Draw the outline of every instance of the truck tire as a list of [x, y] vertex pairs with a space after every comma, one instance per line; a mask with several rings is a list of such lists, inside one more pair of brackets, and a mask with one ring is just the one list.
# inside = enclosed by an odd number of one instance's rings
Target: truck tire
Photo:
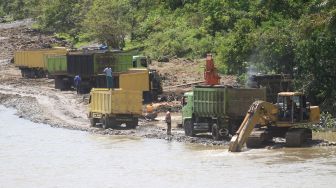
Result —
[[131, 129], [135, 129], [136, 127], [137, 125], [138, 127], [138, 118], [134, 119], [133, 121], [126, 123], [126, 127]]
[[109, 118], [105, 116], [102, 118], [102, 127], [103, 129], [107, 129], [111, 127], [111, 123]]
[[26, 73], [25, 69], [21, 69], [21, 75], [24, 79], [26, 77]]
[[90, 118], [90, 127], [95, 127], [96, 125], [97, 122], [98, 124], [98, 119], [94, 118]]
[[110, 118], [109, 121], [110, 128], [115, 128], [121, 124], [121, 123], [116, 120], [116, 118]]
[[193, 128], [193, 124], [191, 120], [189, 119], [188, 119], [184, 121], [184, 125], [185, 135], [187, 136], [191, 136], [191, 137], [195, 135], [194, 132]]
[[212, 136], [214, 140], [217, 140], [215, 141], [221, 140], [221, 135], [219, 133], [219, 128], [217, 124], [213, 124], [212, 129]]

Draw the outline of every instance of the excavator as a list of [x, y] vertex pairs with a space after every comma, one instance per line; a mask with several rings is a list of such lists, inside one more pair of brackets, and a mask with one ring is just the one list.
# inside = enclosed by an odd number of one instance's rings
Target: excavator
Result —
[[320, 110], [318, 106], [311, 106], [309, 102], [306, 101], [306, 96], [300, 92], [279, 92], [277, 98], [277, 103], [275, 104], [264, 101], [255, 101], [250, 107], [244, 119], [236, 133], [231, 139], [229, 147], [229, 151], [234, 152], [240, 152], [246, 142], [247, 148], [258, 148], [263, 146], [275, 137], [281, 137], [286, 139], [286, 147], [299, 147], [308, 141], [312, 139], [312, 133], [311, 129], [305, 128], [305, 125], [310, 124], [318, 123], [320, 119]]
[[212, 54], [207, 54], [206, 60], [206, 64], [204, 72], [205, 85], [219, 85], [221, 77], [219, 75], [214, 63], [213, 59]]

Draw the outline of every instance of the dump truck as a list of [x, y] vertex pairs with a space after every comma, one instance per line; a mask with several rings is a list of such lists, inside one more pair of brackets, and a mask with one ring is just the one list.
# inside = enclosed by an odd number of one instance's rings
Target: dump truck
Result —
[[67, 70], [67, 66], [66, 55], [60, 55], [52, 54], [54, 55], [49, 54], [45, 54], [44, 57], [45, 66], [47, 70], [47, 76], [49, 79], [53, 79], [58, 75], [62, 75], [66, 74]]
[[63, 75], [67, 73], [67, 62], [66, 55], [45, 54], [45, 62], [48, 73], [48, 74], [56, 76], [57, 75]]
[[119, 74], [119, 88], [121, 88], [127, 90], [134, 90], [141, 91], [142, 93], [143, 102], [145, 103], [149, 103], [153, 101], [153, 97], [152, 96], [151, 91], [150, 74], [148, 69], [131, 69], [127, 72]]
[[55, 78], [55, 88], [62, 90], [69, 90], [73, 85], [73, 79], [76, 75], [80, 76], [82, 80], [81, 85], [81, 93], [88, 93], [92, 87], [97, 87], [99, 88], [106, 87], [106, 79], [103, 70], [107, 67], [112, 67], [115, 85], [118, 87], [118, 73], [127, 71], [130, 68], [132, 68], [132, 52], [97, 50], [95, 51], [80, 51], [70, 52], [63, 56], [57, 55], [48, 55], [46, 58], [46, 66], [50, 75]]
[[67, 75], [67, 59], [66, 55], [46, 55], [45, 60], [46, 65], [48, 74], [48, 78], [54, 78], [55, 85], [55, 89], [65, 90], [71, 88], [72, 82], [72, 78], [64, 75]]
[[[67, 55], [46, 55], [46, 65], [48, 72], [48, 74], [55, 78], [55, 89], [66, 90], [72, 88], [74, 75], [80, 75], [83, 81], [81, 84], [82, 89], [89, 91], [91, 87], [99, 87], [101, 88], [106, 87], [106, 78], [102, 70], [107, 66], [112, 67], [114, 79], [114, 84], [115, 88], [132, 89], [142, 91], [143, 95], [144, 103], [149, 103], [157, 99], [158, 95], [162, 93], [162, 87], [160, 75], [154, 70], [146, 68], [147, 67], [133, 68], [131, 60], [132, 56], [128, 53], [115, 52], [111, 53], [102, 52], [100, 53], [93, 52], [93, 54], [88, 53], [84, 54], [78, 53], [70, 53]], [[86, 58], [94, 57], [95, 55], [97, 59], [105, 59], [99, 63], [96, 59], [91, 66], [85, 66], [90, 63]], [[133, 60], [136, 59], [140, 61], [145, 56], [133, 56]], [[147, 58], [146, 63], [142, 63], [141, 65], [136, 64], [136, 66], [147, 66]], [[71, 56], [72, 60], [68, 64], [68, 56]], [[71, 69], [67, 69], [70, 65]], [[81, 67], [82, 63], [84, 67]], [[100, 71], [94, 71], [95, 69]], [[109, 63], [102, 63], [107, 62]]]
[[143, 92], [143, 97], [144, 103], [150, 103], [157, 100], [159, 95], [163, 92], [160, 75], [156, 72], [156, 70], [140, 68], [133, 68], [128, 71], [124, 73], [120, 73], [119, 76], [119, 88], [126, 89], [135, 90], [139, 90]]
[[[81, 87], [84, 93], [88, 92], [93, 87], [97, 87], [99, 88], [106, 87], [106, 79], [103, 70], [107, 67], [111, 67], [113, 71], [113, 78], [114, 86], [118, 87], [118, 73], [127, 71], [130, 68], [132, 68], [132, 58], [133, 54], [131, 53], [120, 51], [84, 51], [82, 52], [74, 52], [67, 54], [67, 74], [65, 77], [70, 78], [74, 78], [74, 76], [78, 75], [82, 78]], [[55, 78], [64, 80], [64, 77], [57, 77]]]
[[142, 92], [140, 91], [117, 89], [97, 88], [93, 88], [90, 93], [89, 104], [89, 112], [88, 116], [90, 119], [90, 125], [95, 127], [97, 123], [102, 123], [102, 128], [113, 128], [124, 123], [125, 123], [127, 128], [135, 129], [138, 124], [138, 119], [142, 114]]
[[[47, 64], [48, 70], [51, 75], [55, 77], [55, 88], [58, 89], [65, 90], [70, 89], [73, 84], [73, 79], [77, 74], [82, 78], [81, 87], [81, 92], [84, 93], [89, 92], [92, 87], [96, 87], [101, 88], [106, 87], [106, 79], [105, 75], [102, 71], [107, 67], [111, 67], [113, 72], [113, 80], [115, 88], [119, 88], [119, 74], [124, 73], [128, 73], [129, 69], [136, 68], [143, 68], [147, 69], [148, 64], [147, 59], [142, 59], [146, 56], [133, 56], [134, 51], [105, 51], [81, 51], [71, 52], [66, 55], [64, 60], [64, 56], [48, 56]], [[149, 75], [151, 79], [151, 71], [150, 70]]]
[[234, 88], [225, 86], [217, 85], [210, 86], [206, 85], [200, 85], [198, 86], [194, 86], [192, 91], [185, 93], [182, 102], [182, 125], [187, 136], [193, 136], [198, 133], [211, 132], [214, 139], [218, 140], [228, 136], [229, 134], [233, 135], [238, 128], [244, 117], [251, 103], [257, 100], [266, 100], [266, 92], [265, 88]]
[[20, 69], [21, 71], [22, 77], [31, 78], [38, 78], [45, 77], [47, 73], [47, 68], [45, 62], [45, 55], [51, 54], [60, 55], [64, 55], [67, 53], [67, 49], [63, 48], [52, 48], [48, 49], [38, 49], [26, 50], [16, 51], [14, 54], [14, 65]]
[[273, 137], [281, 137], [286, 139], [286, 146], [293, 147], [299, 147], [308, 141], [312, 139], [312, 130], [304, 127], [307, 125], [317, 123], [320, 121], [320, 110], [318, 106], [313, 106], [308, 102], [306, 100], [306, 96], [300, 92], [279, 92], [277, 98], [277, 103], [274, 104], [266, 101], [257, 101], [253, 102], [248, 111], [238, 130], [231, 139], [229, 147], [229, 151], [234, 152], [240, 152], [245, 143], [248, 148], [258, 148], [262, 146], [273, 139]]

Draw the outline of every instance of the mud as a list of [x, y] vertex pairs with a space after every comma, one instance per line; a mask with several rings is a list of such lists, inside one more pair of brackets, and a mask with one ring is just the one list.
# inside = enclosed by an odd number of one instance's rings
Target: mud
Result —
[[[177, 113], [172, 113], [172, 136], [167, 137], [165, 130], [164, 114], [159, 114], [156, 121], [148, 121], [141, 119], [137, 128], [133, 130], [127, 130], [123, 128], [117, 129], [111, 129], [93, 128], [89, 126], [89, 120], [87, 117], [88, 95], [77, 95], [75, 91], [61, 91], [54, 89], [54, 81], [46, 78], [40, 79], [26, 79], [21, 77], [20, 71], [8, 61], [13, 58], [13, 52], [22, 48], [41, 47], [60, 42], [50, 37], [42, 34], [38, 34], [29, 27], [29, 24], [19, 24], [5, 27], [0, 25], [0, 89], [0, 105], [17, 109], [17, 115], [22, 118], [28, 119], [34, 122], [47, 124], [53, 127], [70, 129], [74, 130], [87, 131], [95, 134], [110, 135], [127, 135], [155, 139], [164, 139], [179, 142], [203, 144], [204, 145], [227, 145], [229, 141], [214, 141], [209, 134], [196, 137], [190, 137], [184, 136], [183, 130], [177, 126], [181, 121], [181, 115], [178, 113], [181, 107], [179, 102], [174, 99], [169, 102], [155, 104], [159, 110], [163, 112], [169, 109]], [[175, 60], [161, 65], [152, 65], [152, 67], [157, 69], [166, 76], [164, 81], [166, 92], [176, 93], [179, 91], [180, 93], [191, 88], [175, 89], [172, 86], [184, 83], [198, 81], [202, 80], [202, 68], [199, 62], [182, 61], [179, 63]], [[236, 84], [234, 77], [227, 77], [226, 82], [230, 84]], [[327, 142], [320, 142], [314, 145], [331, 145]], [[190, 65], [191, 69], [185, 70], [186, 65]], [[170, 73], [181, 72], [174, 75]]]

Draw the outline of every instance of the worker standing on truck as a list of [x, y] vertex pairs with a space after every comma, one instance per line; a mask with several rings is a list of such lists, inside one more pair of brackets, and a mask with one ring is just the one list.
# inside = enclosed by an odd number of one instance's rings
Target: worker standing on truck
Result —
[[81, 77], [78, 75], [77, 74], [74, 78], [74, 84], [76, 88], [77, 94], [81, 93], [80, 92], [80, 89]]
[[113, 88], [113, 84], [112, 69], [110, 67], [106, 67], [103, 71], [106, 75], [107, 88]]
[[171, 135], [171, 116], [170, 111], [167, 111], [165, 118], [165, 121], [167, 125], [167, 135]]

